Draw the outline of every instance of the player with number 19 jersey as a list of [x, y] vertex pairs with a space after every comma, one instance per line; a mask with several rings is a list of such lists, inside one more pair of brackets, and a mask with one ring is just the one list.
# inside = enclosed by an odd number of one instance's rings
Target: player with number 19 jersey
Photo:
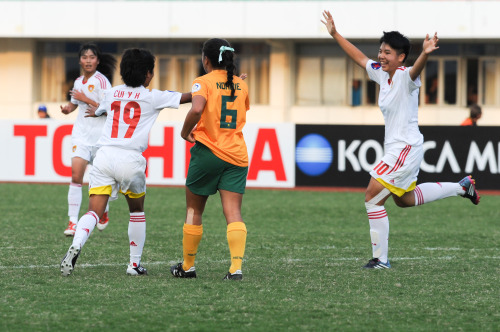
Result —
[[135, 150], [142, 153], [147, 148], [149, 133], [162, 108], [179, 108], [181, 98], [182, 94], [178, 92], [153, 90], [142, 87], [133, 88], [125, 85], [121, 85], [112, 88], [106, 92], [104, 100], [96, 111], [96, 115], [100, 115], [107, 111], [108, 113], [104, 127], [100, 138], [97, 143], [97, 147], [108, 146], [117, 147], [128, 150]]
[[247, 148], [243, 136], [242, 130], [246, 122], [246, 113], [249, 109], [248, 85], [240, 78], [236, 76], [233, 77], [233, 83], [235, 87], [235, 96], [231, 98], [231, 89], [223, 84], [227, 81], [227, 72], [224, 70], [213, 70], [213, 71], [194, 80], [193, 84], [192, 93], [193, 97], [197, 95], [203, 96], [207, 102], [201, 118], [193, 132], [193, 136], [195, 140], [205, 145], [219, 158], [231, 164], [242, 167], [248, 167], [248, 157]]

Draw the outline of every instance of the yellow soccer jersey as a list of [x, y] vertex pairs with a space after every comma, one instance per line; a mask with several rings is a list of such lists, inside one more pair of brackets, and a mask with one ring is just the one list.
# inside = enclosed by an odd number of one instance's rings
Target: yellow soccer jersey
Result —
[[203, 96], [207, 101], [200, 120], [193, 134], [195, 140], [207, 146], [216, 156], [225, 161], [234, 165], [244, 167], [248, 166], [248, 154], [242, 131], [246, 121], [246, 113], [249, 108], [248, 88], [246, 83], [237, 76], [233, 76], [233, 83], [236, 90], [233, 99], [231, 96], [231, 89], [223, 84], [227, 81], [227, 72], [224, 70], [213, 70], [213, 71], [194, 80], [192, 91], [192, 96]]

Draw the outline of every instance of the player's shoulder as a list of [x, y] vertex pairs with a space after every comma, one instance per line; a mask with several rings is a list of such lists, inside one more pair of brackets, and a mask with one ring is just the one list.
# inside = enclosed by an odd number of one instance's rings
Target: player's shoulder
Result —
[[370, 68], [377, 71], [378, 70], [382, 71], [380, 62], [375, 61], [371, 59], [368, 59], [366, 66], [368, 68]]
[[78, 86], [83, 85], [83, 81], [84, 77], [83, 75], [75, 79], [74, 84], [76, 86]]
[[111, 88], [111, 85], [109, 81], [106, 76], [105, 76], [101, 73], [99, 71], [95, 71], [97, 72], [92, 76], [93, 81], [97, 84], [98, 84], [101, 89], [107, 89]]

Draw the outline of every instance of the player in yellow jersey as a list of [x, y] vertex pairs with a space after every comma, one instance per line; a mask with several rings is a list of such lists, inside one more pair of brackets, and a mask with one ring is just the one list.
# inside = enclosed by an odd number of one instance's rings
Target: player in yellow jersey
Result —
[[186, 278], [196, 278], [194, 262], [203, 231], [202, 224], [202, 216], [208, 197], [219, 191], [224, 214], [227, 224], [227, 237], [231, 259], [231, 265], [224, 279], [242, 280], [242, 262], [245, 250], [247, 229], [241, 215], [242, 198], [245, 191], [248, 168], [248, 154], [242, 130], [246, 122], [246, 113], [249, 107], [248, 87], [242, 79], [234, 75], [235, 67], [233, 59], [234, 50], [226, 40], [214, 38], [206, 41], [203, 46], [202, 55], [203, 67], [207, 74], [194, 80], [192, 90], [192, 107], [186, 117], [181, 134], [184, 139], [195, 144], [191, 149], [191, 158], [186, 183], [186, 219], [183, 229], [183, 262], [171, 267], [171, 272], [175, 277]]

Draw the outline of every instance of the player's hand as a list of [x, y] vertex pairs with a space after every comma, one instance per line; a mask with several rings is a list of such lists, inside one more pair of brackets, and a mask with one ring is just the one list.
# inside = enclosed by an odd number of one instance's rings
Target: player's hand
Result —
[[97, 107], [95, 106], [89, 105], [89, 106], [88, 110], [84, 113], [86, 113], [85, 117], [98, 117], [95, 115], [95, 111], [97, 110]]
[[323, 15], [325, 21], [321, 20], [321, 21], [326, 27], [329, 34], [333, 37], [337, 31], [335, 26], [333, 18], [331, 14], [328, 10], [324, 10]]
[[62, 105], [60, 106], [61, 110], [62, 113], [64, 114], [68, 114], [72, 112], [74, 110], [68, 105], [70, 104], [63, 106]]
[[197, 126], [196, 125], [186, 137], [181, 137], [185, 140], [191, 143], [195, 143], [195, 139], [194, 138], [193, 133], [195, 130]]
[[439, 46], [437, 46], [439, 40], [437, 36], [437, 32], [436, 31], [434, 35], [431, 39], [429, 36], [429, 34], [427, 34], [425, 39], [423, 43], [422, 50], [427, 55], [439, 48]]
[[239, 77], [240, 79], [245, 80], [248, 76], [248, 74], [246, 73], [242, 73]]
[[87, 98], [85, 94], [80, 90], [78, 90], [72, 89], [74, 90], [70, 90], [70, 95], [75, 99], [82, 102], [86, 102]]

